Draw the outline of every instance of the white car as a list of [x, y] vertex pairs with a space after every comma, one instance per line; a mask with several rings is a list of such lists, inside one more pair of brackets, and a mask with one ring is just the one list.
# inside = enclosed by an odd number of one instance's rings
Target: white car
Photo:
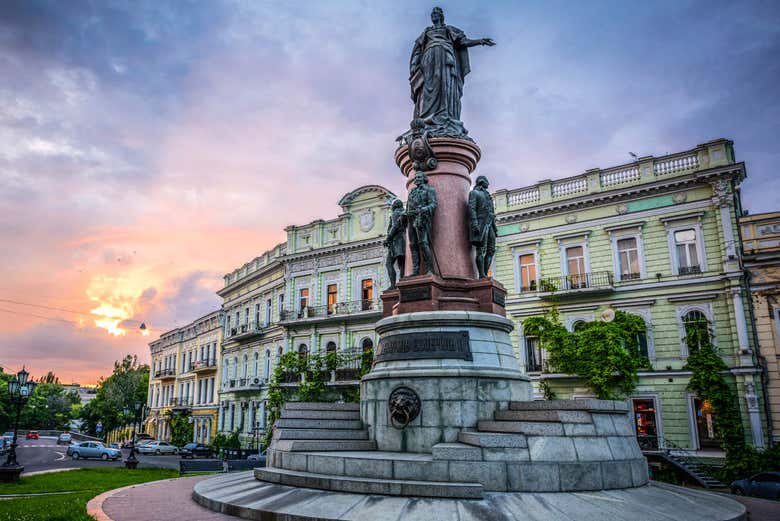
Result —
[[59, 435], [57, 440], [57, 444], [63, 444], [67, 445], [71, 444], [72, 438], [71, 434], [67, 432], [64, 432]]
[[178, 454], [178, 448], [168, 442], [162, 441], [153, 441], [139, 446], [137, 451], [142, 454], [153, 454], [157, 455], [166, 454]]

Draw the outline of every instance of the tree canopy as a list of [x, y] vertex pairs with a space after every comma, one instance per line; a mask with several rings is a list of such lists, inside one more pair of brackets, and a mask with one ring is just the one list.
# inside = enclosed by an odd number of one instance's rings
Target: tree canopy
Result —
[[136, 356], [126, 355], [123, 359], [114, 363], [114, 369], [112, 375], [99, 381], [95, 398], [85, 405], [81, 411], [81, 418], [84, 422], [83, 431], [96, 436], [96, 426], [98, 422], [102, 423], [104, 433], [127, 423], [123, 413], [123, 408], [127, 407], [133, 410], [136, 401], [146, 405], [149, 379], [149, 365], [139, 365]]

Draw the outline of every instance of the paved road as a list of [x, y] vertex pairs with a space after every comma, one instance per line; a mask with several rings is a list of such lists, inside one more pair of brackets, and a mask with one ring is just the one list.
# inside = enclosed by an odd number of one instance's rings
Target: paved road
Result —
[[[122, 460], [129, 454], [129, 450], [123, 450], [123, 459], [114, 462], [95, 459], [83, 460], [73, 460], [66, 455], [67, 445], [57, 445], [55, 437], [42, 437], [38, 440], [29, 440], [21, 439], [17, 448], [17, 461], [25, 467], [25, 473], [52, 469], [65, 468], [101, 467], [109, 466], [120, 467], [124, 465]], [[136, 455], [140, 461], [139, 467], [152, 467], [178, 469], [180, 457], [175, 456]]]

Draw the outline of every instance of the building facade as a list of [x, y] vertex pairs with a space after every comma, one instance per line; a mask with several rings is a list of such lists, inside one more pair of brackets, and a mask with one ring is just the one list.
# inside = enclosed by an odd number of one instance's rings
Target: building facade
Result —
[[[373, 348], [375, 341], [374, 324], [381, 316], [380, 288], [387, 284], [382, 243], [391, 204], [396, 196], [381, 187], [372, 185], [359, 188], [342, 197], [339, 204], [343, 212], [336, 218], [286, 228], [287, 241], [225, 276], [225, 286], [218, 293], [222, 298], [225, 317], [220, 396], [219, 431], [226, 434], [237, 431], [244, 447], [254, 447], [265, 432], [266, 407], [269, 377], [283, 354], [292, 351], [303, 357], [332, 350], [344, 353]], [[334, 371], [333, 378], [326, 385], [334, 389], [357, 385], [353, 371]], [[285, 382], [286, 386], [295, 387], [299, 382]]]
[[[743, 267], [740, 227], [755, 225], [738, 220], [742, 212], [739, 187], [745, 176], [745, 165], [735, 160], [731, 141], [716, 140], [683, 152], [660, 157], [640, 157], [636, 162], [518, 189], [497, 191], [494, 195], [498, 227], [498, 246], [491, 273], [507, 290], [507, 313], [516, 325], [513, 337], [519, 363], [532, 379], [539, 397], [543, 380], [559, 398], [589, 397], [589, 391], [575, 376], [556, 373], [546, 365], [546, 355], [536, 339], [523, 335], [523, 320], [557, 308], [567, 328], [576, 328], [579, 321], [598, 320], [607, 309], [628, 311], [642, 317], [648, 329], [640, 344], [652, 366], [640, 373], [639, 384], [630, 399], [635, 412], [637, 433], [645, 448], [678, 446], [695, 449], [717, 449], [711, 407], [686, 389], [691, 374], [684, 368], [688, 354], [699, 347], [684, 340], [689, 327], [704, 331], [729, 367], [729, 380], [737, 392], [748, 441], [761, 448], [765, 443], [768, 421], [748, 284]], [[210, 427], [224, 434], [238, 432], [243, 446], [252, 448], [264, 433], [269, 378], [283, 353], [358, 353], [375, 347], [374, 323], [381, 318], [380, 292], [389, 285], [384, 267], [383, 240], [395, 195], [378, 185], [360, 187], [341, 198], [339, 217], [286, 228], [288, 240], [225, 276], [219, 296], [223, 298], [221, 330], [225, 338], [217, 352], [218, 413]], [[175, 364], [194, 343], [186, 344], [181, 328], [151, 343], [154, 376], [150, 383], [150, 402], [157, 417], [186, 395], [191, 376], [176, 373]], [[777, 308], [774, 297], [766, 299], [766, 324], [758, 323], [758, 334], [774, 347], [763, 350], [777, 376]], [[332, 372], [329, 389], [357, 386], [354, 367]], [[770, 394], [780, 408], [780, 383]], [[763, 276], [753, 273], [753, 288]], [[298, 386], [301, 381], [286, 381], [285, 386]], [[166, 423], [161, 419], [162, 436], [166, 435]]]
[[181, 413], [188, 414], [193, 428], [192, 440], [209, 444], [216, 433], [218, 406], [217, 398], [218, 373], [222, 339], [222, 312], [218, 310], [206, 315], [181, 328], [166, 332], [159, 339], [149, 343], [152, 360], [148, 397], [149, 415], [146, 420], [146, 432], [160, 440], [171, 440], [170, 415]]
[[780, 212], [767, 213], [745, 216], [740, 219], [740, 224], [744, 257], [744, 265], [749, 274], [753, 308], [753, 321], [761, 355], [764, 360], [766, 388], [765, 393], [774, 427], [770, 434], [774, 442], [780, 442], [780, 426], [777, 422], [780, 417]]
[[523, 335], [523, 320], [557, 308], [566, 327], [573, 331], [580, 321], [598, 320], [608, 308], [634, 313], [644, 319], [648, 332], [639, 341], [653, 368], [640, 372], [639, 383], [631, 399], [637, 422], [637, 433], [646, 448], [673, 445], [695, 449], [718, 448], [713, 429], [713, 411], [708, 404], [686, 390], [691, 373], [684, 368], [688, 354], [699, 347], [684, 340], [690, 327], [704, 331], [729, 367], [729, 379], [738, 394], [746, 434], [755, 446], [764, 446], [765, 420], [762, 410], [760, 369], [750, 324], [750, 299], [741, 263], [737, 218], [742, 213], [739, 186], [745, 176], [744, 164], [735, 161], [731, 141], [717, 140], [680, 153], [656, 158], [644, 156], [633, 163], [603, 170], [595, 169], [571, 178], [541, 182], [533, 186], [496, 193], [499, 244], [494, 267], [495, 277], [507, 287], [507, 313], [515, 323], [515, 339], [519, 362], [534, 381], [538, 394], [541, 380], [560, 398], [588, 397], [589, 392], [574, 376], [556, 373], [546, 363], [546, 355], [536, 338]]

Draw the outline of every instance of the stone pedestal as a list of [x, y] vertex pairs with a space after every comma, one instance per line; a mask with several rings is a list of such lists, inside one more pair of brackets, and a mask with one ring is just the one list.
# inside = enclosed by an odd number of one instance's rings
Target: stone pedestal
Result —
[[[476, 277], [476, 269], [472, 256], [468, 230], [467, 206], [468, 194], [471, 184], [470, 174], [474, 171], [481, 156], [481, 151], [475, 143], [461, 139], [447, 138], [430, 138], [430, 144], [438, 161], [437, 168], [425, 172], [432, 187], [436, 190], [437, 204], [432, 223], [432, 246], [440, 275], [444, 278], [450, 277], [472, 279]], [[414, 186], [414, 171], [407, 147], [400, 147], [395, 154], [395, 160], [406, 180], [407, 191], [411, 191]], [[406, 275], [410, 275], [412, 268], [411, 256], [407, 245], [406, 260]]]
[[421, 275], [402, 279], [398, 283], [396, 289], [383, 292], [381, 296], [383, 303], [383, 317], [415, 312], [434, 311], [477, 311], [505, 316], [505, 305], [506, 290], [500, 283], [492, 279], [470, 279], [450, 277], [446, 279], [436, 275]]
[[[492, 313], [453, 311], [436, 311], [403, 314], [382, 319], [375, 328], [380, 337], [372, 370], [361, 380], [361, 417], [368, 427], [370, 439], [376, 441], [378, 451], [431, 452], [435, 444], [457, 441], [460, 431], [475, 429], [479, 421], [492, 419], [496, 410], [506, 409], [510, 401], [532, 400], [532, 390], [528, 377], [519, 370], [509, 335], [513, 327], [510, 320]], [[392, 391], [401, 386], [412, 389], [419, 397], [421, 404], [420, 414], [403, 429], [393, 428], [389, 415], [388, 400]]]

